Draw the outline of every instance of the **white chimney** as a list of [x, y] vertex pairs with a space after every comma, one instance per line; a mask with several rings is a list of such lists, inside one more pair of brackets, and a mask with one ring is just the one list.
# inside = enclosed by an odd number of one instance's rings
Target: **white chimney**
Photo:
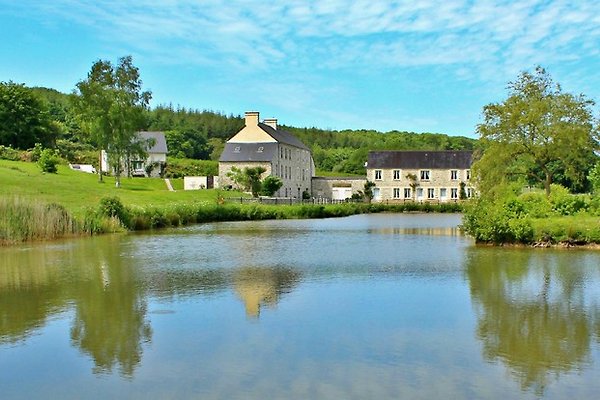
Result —
[[259, 112], [253, 111], [249, 111], [245, 112], [245, 125], [248, 126], [258, 126], [259, 120]]
[[262, 122], [265, 122], [263, 123], [271, 127], [275, 130], [277, 130], [277, 119], [275, 118], [268, 118], [270, 119], [266, 119]]

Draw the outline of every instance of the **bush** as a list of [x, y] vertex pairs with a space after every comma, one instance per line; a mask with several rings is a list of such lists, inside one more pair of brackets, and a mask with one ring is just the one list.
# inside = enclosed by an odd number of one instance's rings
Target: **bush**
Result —
[[23, 158], [21, 152], [9, 146], [0, 145], [0, 159], [3, 159], [13, 161], [19, 161]]
[[130, 227], [130, 213], [122, 203], [118, 197], [105, 197], [100, 200], [98, 208], [98, 215], [101, 216], [111, 218], [116, 218], [120, 222], [123, 227]]
[[44, 149], [41, 153], [37, 162], [43, 172], [50, 173], [57, 173], [57, 166], [60, 161], [56, 154], [54, 150], [48, 149]]

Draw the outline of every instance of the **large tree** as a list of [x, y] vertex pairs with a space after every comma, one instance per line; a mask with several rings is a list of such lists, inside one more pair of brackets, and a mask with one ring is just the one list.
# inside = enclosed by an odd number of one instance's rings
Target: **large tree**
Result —
[[47, 106], [30, 88], [8, 81], [10, 82], [0, 82], [0, 145], [10, 146], [14, 148], [25, 150], [33, 147], [37, 142], [46, 147], [53, 145], [58, 134], [58, 127], [51, 120]]
[[541, 182], [548, 195], [556, 174], [560, 173], [574, 182], [579, 182], [585, 178], [585, 171], [591, 167], [590, 158], [598, 147], [598, 137], [591, 108], [595, 104], [583, 95], [575, 95], [563, 92], [559, 84], [555, 83], [542, 67], [537, 67], [533, 73], [523, 71], [515, 82], [508, 83], [509, 95], [503, 102], [486, 105], [483, 109], [484, 122], [477, 127], [483, 149], [483, 155], [473, 168], [476, 174], [482, 193], [487, 192], [500, 183], [521, 178]]
[[120, 177], [123, 171], [124, 161], [130, 159], [134, 153], [139, 154], [142, 148], [136, 135], [137, 131], [144, 126], [144, 112], [148, 107], [151, 96], [151, 91], [142, 91], [142, 82], [138, 68], [133, 65], [131, 55], [119, 59], [117, 64], [114, 68], [110, 61], [99, 60], [94, 63], [86, 79], [77, 83], [74, 99], [75, 106], [83, 122], [83, 127], [99, 150], [106, 150], [108, 162], [115, 174], [117, 187], [120, 183]]

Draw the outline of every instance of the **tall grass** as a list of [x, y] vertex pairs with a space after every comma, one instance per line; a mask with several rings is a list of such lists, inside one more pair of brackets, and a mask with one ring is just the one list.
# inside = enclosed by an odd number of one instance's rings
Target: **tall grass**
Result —
[[77, 224], [63, 206], [53, 203], [47, 204], [35, 202], [31, 200], [17, 197], [0, 198], [0, 244], [8, 244], [27, 241], [56, 239], [57, 238], [72, 235], [78, 232]]
[[98, 234], [129, 230], [136, 231], [181, 226], [196, 223], [227, 221], [243, 221], [258, 220], [342, 217], [357, 214], [387, 212], [458, 212], [462, 210], [461, 206], [456, 204], [414, 204], [410, 203], [389, 205], [383, 204], [348, 203], [332, 205], [266, 205], [258, 204], [242, 205], [211, 202], [177, 203], [165, 206], [127, 207], [116, 197], [103, 197], [97, 206], [88, 208], [82, 220], [77, 222], [62, 206], [55, 204], [42, 204], [15, 197], [1, 200], [0, 205], [0, 243], [6, 244], [37, 240], [49, 240], [71, 235]]

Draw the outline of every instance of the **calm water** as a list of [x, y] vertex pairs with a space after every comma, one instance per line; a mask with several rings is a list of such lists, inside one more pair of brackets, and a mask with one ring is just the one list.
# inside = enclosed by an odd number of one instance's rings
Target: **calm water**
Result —
[[600, 251], [478, 248], [456, 230], [460, 216], [426, 215], [365, 215], [339, 219], [206, 224], [152, 235], [111, 236], [5, 249], [0, 249], [0, 397], [4, 399], [59, 398], [343, 399], [388, 398], [430, 399], [435, 398], [524, 398], [573, 399], [596, 398], [600, 392]]

